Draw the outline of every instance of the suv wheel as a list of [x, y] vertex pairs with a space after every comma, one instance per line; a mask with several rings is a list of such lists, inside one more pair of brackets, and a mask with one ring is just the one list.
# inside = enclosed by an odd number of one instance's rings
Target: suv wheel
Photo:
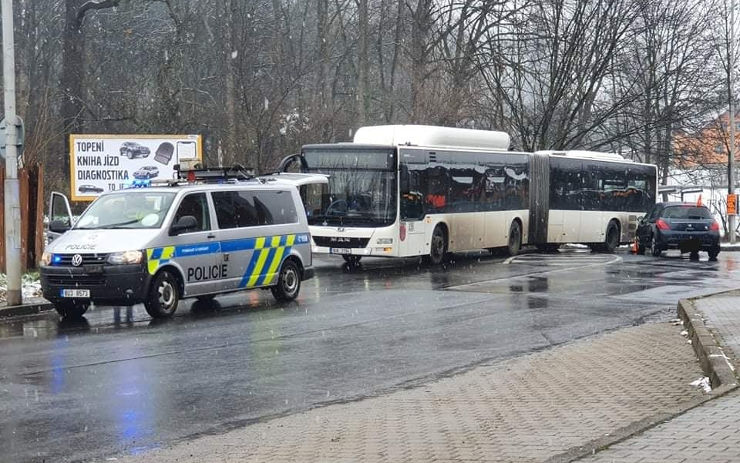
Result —
[[280, 270], [277, 283], [275, 286], [271, 287], [271, 291], [274, 297], [279, 301], [292, 301], [298, 296], [301, 284], [301, 275], [297, 264], [291, 259], [287, 259], [283, 264]]

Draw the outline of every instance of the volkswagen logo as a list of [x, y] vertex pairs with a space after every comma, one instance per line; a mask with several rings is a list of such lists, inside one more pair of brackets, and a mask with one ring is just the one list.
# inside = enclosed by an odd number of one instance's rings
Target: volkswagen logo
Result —
[[81, 255], [80, 254], [76, 254], [72, 257], [71, 262], [71, 264], [76, 267], [80, 266], [82, 263], [83, 259]]

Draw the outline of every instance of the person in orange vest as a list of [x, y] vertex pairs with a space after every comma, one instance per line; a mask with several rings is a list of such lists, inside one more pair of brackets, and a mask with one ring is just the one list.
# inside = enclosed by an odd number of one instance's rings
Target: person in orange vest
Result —
[[433, 206], [434, 208], [439, 209], [444, 208], [446, 204], [446, 200], [444, 195], [440, 194], [427, 194], [426, 199], [427, 203]]

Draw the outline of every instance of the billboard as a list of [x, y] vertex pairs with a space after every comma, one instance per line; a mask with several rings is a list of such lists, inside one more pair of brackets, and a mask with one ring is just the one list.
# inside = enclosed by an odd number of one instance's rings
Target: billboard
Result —
[[70, 136], [70, 149], [71, 199], [77, 201], [91, 201], [104, 192], [124, 189], [136, 180], [144, 180], [173, 179], [175, 174], [174, 167], [182, 159], [196, 158], [202, 161], [202, 139], [200, 135], [86, 135], [74, 134]]

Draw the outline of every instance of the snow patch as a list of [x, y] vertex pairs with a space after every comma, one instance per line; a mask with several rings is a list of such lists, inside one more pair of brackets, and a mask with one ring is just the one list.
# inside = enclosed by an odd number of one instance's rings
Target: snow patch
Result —
[[704, 376], [690, 383], [691, 386], [701, 388], [703, 389], [705, 393], [710, 393], [712, 390], [709, 378], [705, 376]]
[[[42, 290], [38, 274], [34, 273], [23, 274], [21, 283], [22, 289], [22, 297], [25, 299], [42, 297]], [[0, 273], [0, 302], [6, 302], [7, 298], [7, 275]]]

